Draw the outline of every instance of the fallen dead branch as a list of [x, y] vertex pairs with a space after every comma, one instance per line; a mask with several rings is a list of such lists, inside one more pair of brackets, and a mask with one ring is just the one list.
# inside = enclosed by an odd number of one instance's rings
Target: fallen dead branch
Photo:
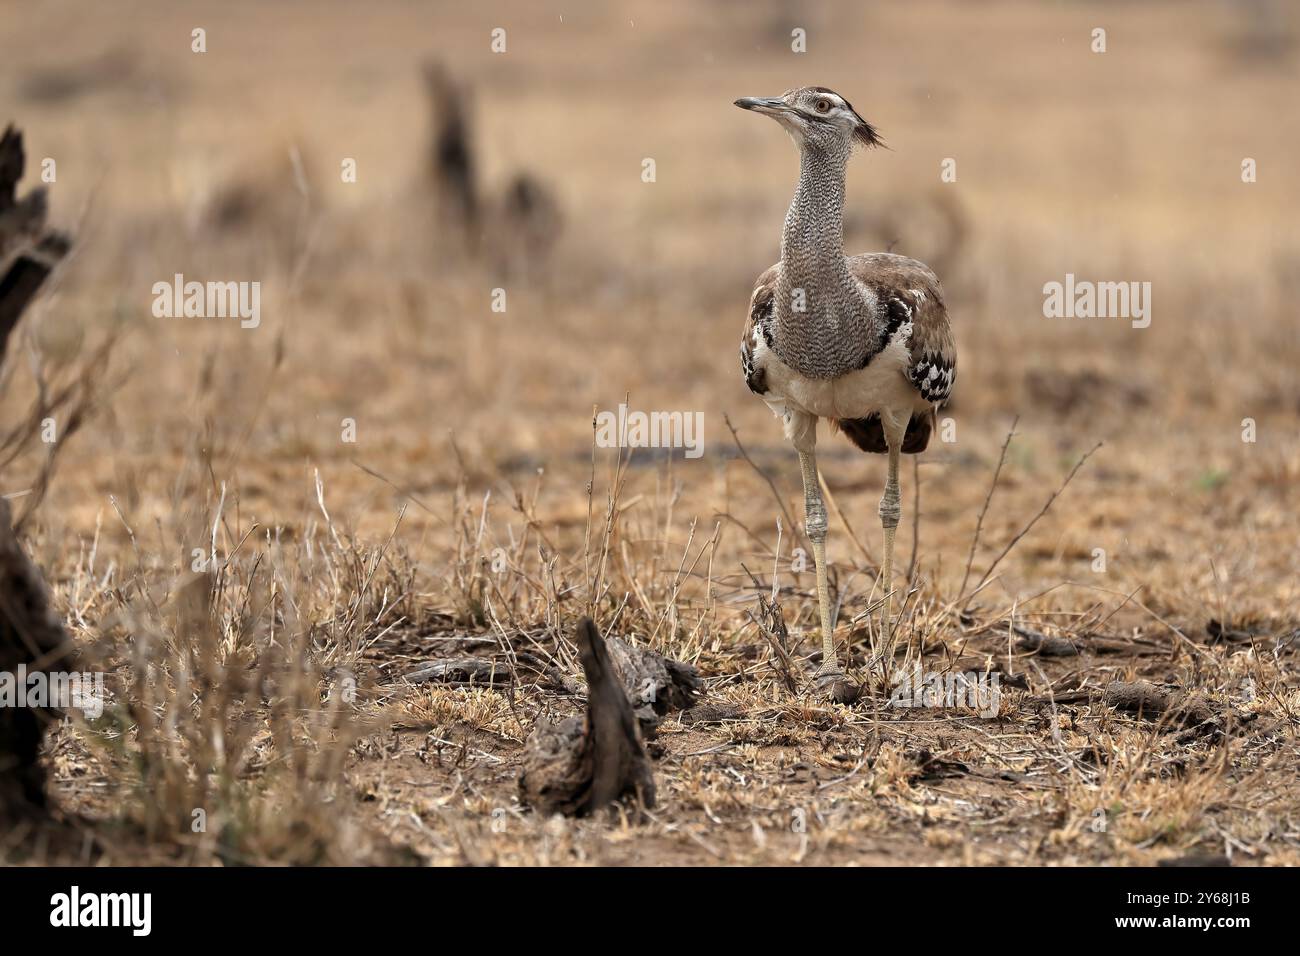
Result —
[[1079, 644], [1067, 638], [1045, 634], [1015, 625], [1011, 625], [1011, 630], [1021, 638], [1017, 645], [1018, 649], [1033, 652], [1045, 657], [1060, 657], [1077, 656], [1080, 652]]
[[477, 685], [484, 686], [510, 683], [510, 673], [507, 668], [492, 660], [472, 657], [431, 661], [406, 674], [405, 679], [411, 683], [438, 682], [461, 685]]
[[1010, 624], [1010, 630], [1021, 638], [1017, 643], [1018, 649], [1036, 653], [1043, 657], [1075, 657], [1086, 651], [1096, 654], [1149, 654], [1159, 652], [1159, 647], [1135, 641], [1101, 637], [1076, 635], [1066, 636], [1046, 634], [1020, 625]]
[[1186, 726], [1202, 724], [1219, 719], [1225, 713], [1225, 709], [1214, 705], [1201, 695], [1191, 692], [1164, 689], [1146, 681], [1112, 682], [1107, 685], [1104, 699], [1109, 706], [1146, 717], [1167, 720], [1173, 726]]

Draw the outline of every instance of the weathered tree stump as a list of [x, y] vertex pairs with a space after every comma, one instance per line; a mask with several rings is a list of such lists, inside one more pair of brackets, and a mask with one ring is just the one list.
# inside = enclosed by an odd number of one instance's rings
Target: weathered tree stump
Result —
[[568, 719], [556, 725], [542, 720], [527, 742], [519, 784], [521, 801], [542, 812], [578, 816], [588, 815], [615, 802], [630, 799], [648, 808], [654, 806], [655, 790], [651, 766], [646, 755], [634, 713], [602, 639], [592, 621], [584, 618], [578, 626], [577, 641], [588, 689], [586, 717]]
[[[10, 336], [24, 312], [59, 259], [68, 252], [69, 242], [63, 235], [45, 230], [46, 197], [40, 188], [19, 199], [16, 187], [24, 172], [25, 158], [21, 134], [10, 125], [0, 137], [0, 361], [4, 360]], [[71, 643], [57, 614], [52, 610], [43, 576], [23, 550], [15, 535], [8, 503], [0, 498], [0, 680], [8, 680], [15, 698], [24, 689], [17, 686], [20, 670], [50, 671], [70, 654]], [[45, 773], [38, 760], [46, 723], [57, 711], [26, 706], [0, 706], [0, 821], [39, 813], [45, 805]]]

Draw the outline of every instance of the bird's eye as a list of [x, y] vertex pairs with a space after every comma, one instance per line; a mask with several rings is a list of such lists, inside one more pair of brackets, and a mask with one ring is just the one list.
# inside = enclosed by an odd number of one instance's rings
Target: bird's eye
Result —
[[829, 101], [823, 99], [818, 101], [817, 102], [815, 107], [817, 112], [821, 113], [825, 113], [829, 111], [830, 107]]

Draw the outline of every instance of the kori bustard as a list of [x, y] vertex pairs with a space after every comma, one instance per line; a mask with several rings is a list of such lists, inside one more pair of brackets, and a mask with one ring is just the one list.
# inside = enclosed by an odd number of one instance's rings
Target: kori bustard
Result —
[[799, 453], [805, 496], [805, 526], [814, 551], [823, 648], [816, 686], [836, 697], [845, 687], [834, 646], [826, 564], [827, 519], [814, 458], [818, 418], [828, 419], [862, 451], [888, 454], [888, 477], [879, 510], [884, 536], [881, 630], [876, 655], [887, 667], [895, 649], [891, 620], [894, 536], [901, 515], [898, 474], [900, 454], [924, 451], [934, 427], [936, 410], [948, 397], [954, 384], [956, 355], [940, 284], [933, 272], [919, 261], [885, 252], [845, 257], [842, 226], [847, 161], [855, 145], [880, 146], [878, 134], [843, 97], [824, 87], [806, 87], [772, 98], [741, 98], [734, 105], [774, 118], [792, 136], [801, 153], [800, 177], [783, 228], [780, 262], [761, 274], [751, 297], [748, 324], [740, 347], [745, 383], [783, 420], [785, 435]]

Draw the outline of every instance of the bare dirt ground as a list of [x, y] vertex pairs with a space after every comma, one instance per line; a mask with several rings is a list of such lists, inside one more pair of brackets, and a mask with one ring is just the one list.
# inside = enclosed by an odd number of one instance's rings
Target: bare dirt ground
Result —
[[[95, 343], [120, 335], [102, 402], [65, 448], [26, 538], [90, 667], [107, 673], [109, 707], [49, 735], [59, 825], [0, 835], [0, 861], [598, 864], [1132, 864], [1227, 856], [1235, 865], [1298, 863], [1297, 669], [1300, 472], [1295, 206], [1297, 19], [1279, 4], [1276, 23], [1223, 4], [1047, 5], [1003, 1], [980, 4], [472, 4], [46, 4], [2, 13], [4, 114], [27, 134], [30, 182], [53, 157], [52, 217], [78, 235], [77, 253], [27, 323], [0, 411], [16, 418], [29, 406], [37, 360], [71, 380]], [[897, 593], [906, 597], [895, 671], [1000, 673], [997, 715], [966, 706], [887, 708], [890, 686], [866, 664], [878, 619], [882, 461], [823, 431], [819, 459], [829, 496], [837, 639], [868, 692], [852, 706], [816, 700], [801, 683], [816, 665], [816, 600], [796, 461], [767, 410], [744, 389], [736, 351], [752, 280], [774, 260], [797, 165], [787, 137], [730, 102], [810, 83], [839, 89], [891, 145], [850, 165], [847, 245], [928, 260], [944, 282], [961, 358], [947, 436], [904, 470]], [[589, 613], [604, 631], [696, 666], [706, 682], [702, 707], [665, 716], [652, 742], [659, 801], [649, 815], [549, 820], [519, 804], [516, 782], [525, 741], [540, 718], [577, 714], [584, 703], [572, 627]], [[428, 173], [432, 112], [422, 68], [432, 60], [463, 82], [483, 214], [476, 244], [449, 227]], [[625, 400], [635, 409], [701, 412], [704, 455], [593, 448], [592, 415]], [[153, 283], [186, 278], [262, 282], [262, 323], [152, 317]], [[1044, 318], [1043, 285], [1065, 278], [1151, 282], [1152, 322]], [[1139, 680], [1194, 695], [1201, 719], [1131, 713], [1107, 703], [1107, 684]], [[510, 183], [523, 171], [552, 199], [559, 219], [530, 244], [509, 209]], [[471, 655], [498, 662], [491, 687], [411, 678], [428, 661]], [[791, 672], [751, 616], [774, 585], [790, 636]], [[38, 444], [2, 477], [16, 507], [47, 461]], [[791, 28], [807, 30], [808, 53], [790, 52]], [[206, 29], [207, 53], [190, 52], [194, 28]]]

